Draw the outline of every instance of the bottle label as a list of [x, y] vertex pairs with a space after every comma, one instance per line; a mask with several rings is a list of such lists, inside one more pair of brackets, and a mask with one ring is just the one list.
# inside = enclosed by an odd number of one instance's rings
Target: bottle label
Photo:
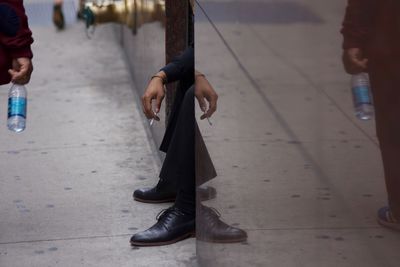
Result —
[[353, 94], [354, 102], [356, 106], [364, 104], [368, 104], [372, 105], [372, 103], [368, 86], [358, 86], [352, 88], [353, 92]]
[[26, 118], [27, 104], [26, 98], [16, 97], [10, 97], [8, 101], [8, 118], [15, 116], [20, 116], [24, 118]]

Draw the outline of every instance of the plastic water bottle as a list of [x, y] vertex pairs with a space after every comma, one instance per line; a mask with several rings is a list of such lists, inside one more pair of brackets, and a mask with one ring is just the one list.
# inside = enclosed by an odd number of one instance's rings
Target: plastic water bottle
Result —
[[25, 86], [17, 84], [13, 84], [9, 91], [8, 108], [8, 118], [7, 125], [9, 130], [16, 132], [22, 132], [25, 128], [26, 124], [27, 106], [27, 91]]
[[355, 111], [355, 116], [361, 120], [371, 120], [374, 115], [374, 111], [370, 86], [369, 75], [366, 73], [361, 73], [352, 76], [352, 90], [353, 100]]

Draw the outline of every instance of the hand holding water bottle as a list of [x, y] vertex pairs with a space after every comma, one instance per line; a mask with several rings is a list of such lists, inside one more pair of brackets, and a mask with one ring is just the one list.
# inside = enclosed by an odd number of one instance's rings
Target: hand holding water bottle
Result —
[[29, 83], [33, 69], [33, 67], [32, 62], [30, 58], [22, 57], [18, 58], [16, 58], [12, 60], [12, 68], [7, 72], [9, 73], [11, 77], [11, 81], [14, 83], [23, 85]]

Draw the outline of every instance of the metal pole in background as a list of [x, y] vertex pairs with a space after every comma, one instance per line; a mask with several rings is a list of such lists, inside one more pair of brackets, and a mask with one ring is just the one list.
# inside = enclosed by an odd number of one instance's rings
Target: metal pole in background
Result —
[[[178, 55], [185, 50], [187, 45], [188, 31], [188, 24], [189, 0], [166, 0], [166, 43], [166, 63], [169, 63], [174, 57]], [[175, 83], [167, 85], [166, 104], [166, 117], [167, 123], [170, 114], [175, 95], [177, 85], [178, 84]]]

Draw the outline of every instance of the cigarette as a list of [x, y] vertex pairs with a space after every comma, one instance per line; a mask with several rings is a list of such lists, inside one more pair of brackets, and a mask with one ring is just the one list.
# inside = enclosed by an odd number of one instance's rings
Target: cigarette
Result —
[[[150, 123], [150, 127], [153, 125], [155, 120], [153, 119], [155, 118], [151, 119], [149, 125]], [[154, 113], [155, 116], [159, 115], [157, 114], [159, 113]]]
[[[210, 126], [212, 126], [213, 125], [209, 117], [206, 117], [207, 120]], [[203, 113], [206, 114], [206, 112]]]

